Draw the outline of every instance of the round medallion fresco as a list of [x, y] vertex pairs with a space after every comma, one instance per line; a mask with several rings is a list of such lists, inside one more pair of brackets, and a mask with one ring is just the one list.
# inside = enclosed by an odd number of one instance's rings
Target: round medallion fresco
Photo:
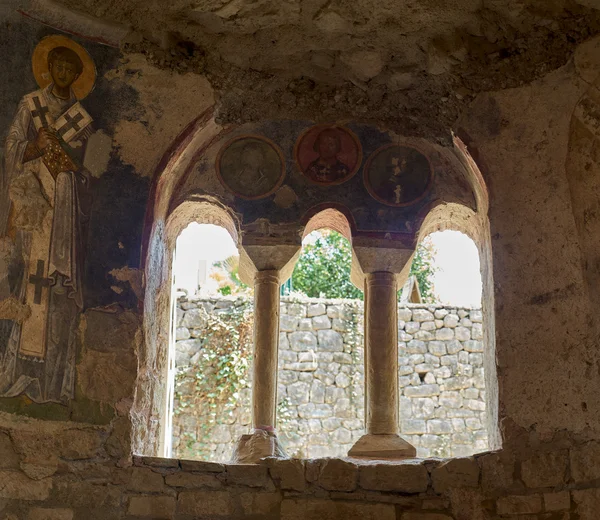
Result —
[[285, 163], [282, 152], [273, 142], [264, 137], [256, 135], [245, 135], [236, 137], [224, 145], [217, 157], [216, 166], [217, 175], [223, 186], [240, 198], [252, 200], [263, 198], [275, 192], [283, 181], [285, 174]]
[[314, 183], [322, 185], [333, 185], [340, 184], [348, 180], [356, 173], [360, 166], [362, 158], [362, 153], [360, 143], [356, 135], [346, 128], [337, 126], [318, 125], [310, 128], [299, 137], [294, 150], [295, 159], [300, 170], [307, 179]]
[[364, 170], [364, 183], [369, 192], [376, 200], [390, 206], [400, 207], [410, 205], [425, 196], [431, 184], [433, 177], [433, 172], [428, 158], [417, 149], [406, 146], [391, 144], [382, 147], [375, 151], [368, 160]]

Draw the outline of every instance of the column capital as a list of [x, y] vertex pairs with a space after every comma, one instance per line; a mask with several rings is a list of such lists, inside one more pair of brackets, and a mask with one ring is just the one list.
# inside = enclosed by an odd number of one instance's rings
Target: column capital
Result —
[[249, 286], [254, 286], [256, 274], [259, 272], [267, 272], [272, 274], [269, 276], [277, 276], [280, 284], [284, 283], [291, 275], [300, 252], [301, 248], [301, 243], [295, 244], [268, 245], [262, 244], [245, 243], [243, 241], [240, 248], [240, 260], [239, 275], [241, 280]]
[[398, 245], [398, 247], [357, 243], [354, 241], [352, 249], [351, 281], [359, 288], [364, 290], [365, 282], [367, 275], [377, 273], [390, 273], [395, 276], [397, 289], [402, 287], [408, 277], [415, 250], [415, 247], [407, 247], [403, 245]]

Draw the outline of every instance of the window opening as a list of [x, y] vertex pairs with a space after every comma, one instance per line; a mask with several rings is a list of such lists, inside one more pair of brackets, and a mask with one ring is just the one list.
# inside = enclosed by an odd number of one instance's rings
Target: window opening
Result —
[[421, 241], [411, 272], [418, 278], [421, 291], [424, 295], [424, 304], [399, 303], [399, 375], [400, 397], [400, 435], [417, 448], [417, 456], [459, 457], [488, 450], [488, 437], [486, 427], [485, 389], [483, 359], [484, 344], [483, 315], [481, 308], [482, 286], [478, 250], [474, 243], [466, 234], [450, 230], [432, 233]]
[[174, 292], [176, 296], [174, 313], [175, 355], [171, 455], [176, 458], [225, 462], [230, 460], [235, 440], [251, 429], [250, 405], [251, 393], [252, 324], [253, 302], [251, 289], [241, 282], [238, 275], [239, 255], [230, 234], [223, 228], [215, 225], [191, 223], [178, 237], [175, 250], [174, 267]]

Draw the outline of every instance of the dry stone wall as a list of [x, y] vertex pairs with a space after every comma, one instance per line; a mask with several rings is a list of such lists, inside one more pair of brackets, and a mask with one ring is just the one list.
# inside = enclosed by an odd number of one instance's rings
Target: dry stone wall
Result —
[[[305, 458], [345, 455], [364, 430], [363, 302], [354, 300], [301, 299], [286, 297], [281, 302], [278, 404], [278, 429], [280, 438], [290, 456]], [[410, 305], [399, 307], [399, 351], [400, 429], [403, 436], [417, 447], [418, 456], [463, 456], [486, 450], [488, 443], [485, 427], [485, 391], [483, 365], [483, 327], [481, 309]], [[223, 407], [212, 424], [176, 399], [173, 426], [173, 452], [176, 457], [220, 461], [229, 460], [235, 440], [251, 428], [250, 411], [251, 382], [249, 373], [233, 402]], [[215, 313], [226, 322], [229, 314], [241, 308], [250, 309], [251, 301], [241, 298], [179, 300], [176, 351], [177, 378], [176, 395], [195, 391], [184, 374], [195, 373], [195, 366], [200, 360], [208, 313]]]

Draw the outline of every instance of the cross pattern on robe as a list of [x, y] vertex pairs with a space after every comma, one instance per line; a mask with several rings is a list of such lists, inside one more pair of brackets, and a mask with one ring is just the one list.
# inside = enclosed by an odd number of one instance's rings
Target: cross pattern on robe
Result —
[[46, 116], [47, 113], [49, 113], [49, 110], [47, 106], [42, 106], [39, 97], [35, 96], [37, 97], [33, 97], [33, 102], [36, 108], [36, 109], [31, 112], [31, 116], [40, 118], [43, 127], [48, 127], [48, 122]]
[[29, 278], [29, 283], [35, 285], [34, 302], [36, 304], [41, 304], [42, 290], [43, 287], [50, 287], [50, 279], [44, 277], [44, 260], [37, 260], [37, 266], [36, 273], [30, 273]]
[[77, 133], [81, 129], [78, 123], [84, 119], [83, 115], [81, 113], [77, 113], [76, 115], [72, 117], [68, 114], [64, 114], [64, 119], [65, 117], [66, 122], [58, 131], [62, 138], [69, 130], [74, 129]]

